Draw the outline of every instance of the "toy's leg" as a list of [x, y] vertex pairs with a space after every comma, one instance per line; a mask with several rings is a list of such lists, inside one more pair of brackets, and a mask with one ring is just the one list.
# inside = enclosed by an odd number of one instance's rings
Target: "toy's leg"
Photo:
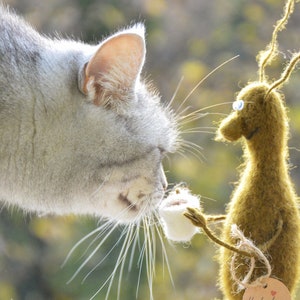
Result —
[[[221, 248], [219, 253], [220, 271], [220, 286], [226, 300], [242, 300], [244, 291], [237, 293], [235, 289], [236, 284], [232, 278], [231, 267], [232, 256], [232, 252], [225, 248]], [[279, 236], [282, 232], [283, 226], [283, 220], [280, 218], [275, 229], [271, 238], [266, 242], [257, 246], [263, 253], [267, 253], [277, 240]], [[240, 257], [240, 261], [236, 264], [240, 266], [238, 269], [239, 277], [243, 278], [247, 273], [249, 269], [249, 259], [246, 257]], [[231, 234], [227, 231], [227, 236]], [[263, 274], [257, 274], [257, 276], [261, 276]]]
[[263, 252], [267, 252], [270, 247], [272, 246], [279, 236], [282, 230], [283, 226], [283, 220], [280, 218], [278, 222], [275, 234], [271, 237], [268, 241], [261, 245], [259, 245], [259, 247]]

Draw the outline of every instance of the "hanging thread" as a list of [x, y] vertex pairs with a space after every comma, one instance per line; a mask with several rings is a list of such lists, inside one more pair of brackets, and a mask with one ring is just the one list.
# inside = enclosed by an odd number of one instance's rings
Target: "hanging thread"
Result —
[[[264, 286], [264, 280], [271, 276], [272, 269], [270, 264], [268, 260], [261, 250], [250, 240], [246, 238], [242, 232], [235, 223], [231, 228], [231, 233], [232, 237], [240, 241], [236, 247], [241, 250], [247, 252], [251, 255], [250, 261], [250, 265], [249, 270], [245, 277], [242, 280], [236, 276], [235, 268], [235, 264], [238, 253], [234, 253], [231, 262], [231, 272], [233, 280], [239, 285], [240, 290], [251, 287], [260, 286]], [[257, 259], [263, 262], [267, 270], [266, 274], [262, 276], [251, 282], [251, 278], [255, 267], [256, 259]]]

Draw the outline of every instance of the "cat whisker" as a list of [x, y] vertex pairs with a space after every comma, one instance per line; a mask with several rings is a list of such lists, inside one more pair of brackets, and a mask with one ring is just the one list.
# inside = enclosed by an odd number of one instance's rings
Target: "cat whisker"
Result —
[[289, 150], [293, 150], [299, 152], [300, 152], [300, 149], [296, 147], [288, 147]]
[[176, 143], [177, 144], [176, 153], [180, 155], [186, 159], [187, 158], [186, 153], [187, 152], [191, 154], [201, 161], [206, 160], [206, 159], [202, 152], [203, 148], [198, 145], [181, 137], [185, 134], [202, 133], [215, 135], [216, 129], [215, 127], [201, 127], [185, 128], [187, 124], [204, 117], [210, 115], [222, 115], [220, 116], [227, 115], [223, 113], [207, 112], [203, 113], [203, 111], [225, 105], [232, 105], [233, 101], [225, 102], [211, 105], [197, 110], [186, 115], [178, 115], [176, 116], [178, 124], [178, 128], [181, 136], [178, 137]]
[[94, 197], [99, 195], [99, 193], [103, 187], [110, 179], [113, 172], [113, 170], [111, 170], [105, 177], [104, 179], [97, 189], [90, 195], [89, 199], [92, 200]]
[[[117, 279], [117, 300], [121, 299], [121, 288], [125, 265], [128, 265], [128, 271], [131, 271], [135, 257], [136, 249], [139, 249], [139, 254], [138, 261], [139, 271], [136, 290], [136, 295], [137, 299], [143, 270], [145, 270], [147, 276], [149, 290], [150, 300], [154, 300], [153, 287], [153, 282], [155, 274], [155, 261], [157, 248], [156, 237], [157, 235], [162, 248], [163, 260], [164, 265], [166, 261], [168, 271], [173, 285], [171, 273], [166, 250], [162, 236], [159, 230], [160, 222], [156, 210], [154, 210], [149, 199], [144, 201], [147, 204], [141, 207], [140, 214], [134, 222], [128, 225], [125, 225], [118, 239], [111, 248], [99, 262], [84, 277], [82, 282], [85, 282], [90, 275], [111, 255], [118, 245], [122, 244], [121, 249], [118, 255], [116, 262], [110, 275], [102, 282], [100, 286], [90, 299], [95, 299], [98, 294], [105, 288], [105, 300], [108, 300], [112, 289], [113, 284]], [[86, 257], [68, 282], [68, 283], [75, 279], [87, 264], [91, 260], [112, 234], [120, 224], [111, 221], [107, 221], [87, 235], [78, 242], [74, 246], [69, 253], [63, 265], [68, 261], [78, 247], [91, 238], [94, 238], [89, 244], [84, 254]], [[140, 229], [142, 226], [143, 240], [142, 246], [140, 243]], [[128, 207], [121, 212], [125, 213], [131, 208]], [[92, 249], [91, 249], [99, 239], [101, 241]]]
[[88, 251], [96, 242], [98, 240], [103, 236], [105, 236], [110, 234], [106, 232], [114, 225], [114, 222], [112, 221], [107, 221], [99, 227], [100, 230], [96, 237], [93, 239], [87, 247], [82, 255], [82, 257], [86, 255]]
[[176, 154], [177, 154], [184, 158], [185, 159], [189, 159], [187, 155], [186, 154], [186, 153], [183, 148], [181, 144], [180, 147], [179, 146], [176, 152]]
[[234, 102], [230, 101], [232, 102], [225, 102], [208, 106], [204, 108], [199, 109], [187, 115], [181, 116], [177, 116], [177, 120], [179, 132], [182, 133], [184, 127], [185, 129], [186, 125], [190, 123], [205, 117], [215, 115], [225, 117], [223, 116], [227, 116], [227, 114], [218, 112], [207, 112], [203, 113], [202, 111], [224, 105], [232, 104]]
[[171, 190], [172, 192], [173, 186], [175, 186], [175, 183], [168, 183], [168, 187], [169, 186], [165, 192], [167, 195]]
[[[153, 209], [149, 208], [150, 203], [148, 200], [149, 205], [144, 207], [144, 216], [139, 225], [143, 227], [144, 239], [143, 244], [140, 250], [140, 253], [138, 261], [139, 269], [138, 279], [136, 291], [136, 296], [138, 299], [138, 293], [140, 284], [141, 276], [143, 269], [144, 262], [145, 262], [150, 298], [150, 300], [154, 299], [153, 298], [153, 280], [155, 272], [156, 243], [155, 233], [152, 225], [156, 223], [155, 219], [153, 215]], [[136, 244], [139, 240], [139, 236], [137, 236], [134, 242]], [[130, 261], [130, 266], [132, 264]]]
[[217, 129], [217, 127], [212, 126], [208, 127], [210, 126], [197, 126], [199, 127], [194, 127], [186, 129], [184, 131], [192, 129], [193, 130], [199, 130], [197, 129], [202, 130], [209, 130], [216, 131]]
[[137, 299], [140, 284], [141, 280], [141, 276], [143, 268], [143, 264], [145, 255], [145, 248], [146, 244], [145, 243], [145, 239], [148, 238], [144, 236], [144, 241], [142, 245], [141, 244], [139, 259], [138, 257], [138, 262], [139, 270], [138, 279], [136, 291], [136, 297]]
[[202, 147], [198, 145], [193, 142], [188, 141], [183, 139], [182, 139], [178, 142], [180, 142], [180, 145], [183, 151], [184, 152], [188, 152], [194, 156], [201, 161], [206, 160], [206, 159], [202, 152], [203, 150], [203, 148]]
[[187, 134], [200, 133], [204, 133], [213, 134], [217, 133], [215, 131], [211, 131], [199, 129], [195, 128], [197, 129], [192, 128], [190, 129], [189, 129], [181, 131], [181, 134]]
[[[159, 239], [161, 245], [163, 262], [163, 266], [167, 266], [168, 275], [170, 279], [172, 286], [175, 287], [175, 285], [172, 274], [167, 252], [162, 235], [160, 228], [161, 228], [160, 219], [158, 215], [158, 212], [155, 212], [156, 218], [158, 220], [158, 224], [154, 224], [157, 235]], [[164, 271], [164, 268], [163, 269]]]
[[198, 119], [202, 117], [206, 116], [209, 114], [214, 114], [212, 113], [207, 113], [209, 112], [203, 113], [201, 113], [209, 109], [215, 108], [217, 107], [227, 105], [225, 106], [232, 105], [233, 101], [228, 102], [224, 102], [211, 105], [204, 107], [194, 111], [189, 114], [185, 115], [182, 116], [181, 114], [177, 115], [178, 121], [180, 122], [185, 119], [189, 119], [188, 118], [197, 116], [198, 118]]
[[99, 232], [104, 232], [106, 231], [102, 229], [109, 226], [108, 225], [107, 223], [106, 223], [101, 226], [95, 229], [86, 235], [75, 244], [69, 252], [63, 263], [61, 267], [64, 267], [70, 259], [73, 254], [80, 245], [84, 243], [84, 242], [95, 234]]
[[74, 280], [74, 279], [80, 272], [83, 268], [90, 260], [100, 248], [105, 242], [111, 234], [116, 228], [118, 225], [119, 224], [115, 223], [110, 230], [104, 237], [102, 241], [96, 247], [92, 252], [84, 261], [78, 268], [70, 279], [67, 283], [69, 283]]
[[192, 122], [203, 118], [211, 114], [207, 113], [192, 113], [190, 114], [186, 117], [181, 117], [178, 121], [179, 126], [183, 126], [184, 125]]
[[107, 291], [107, 295], [105, 299], [106, 300], [108, 299], [109, 293], [112, 287], [113, 281], [116, 273], [119, 267], [120, 267], [119, 277], [118, 282], [118, 289], [117, 300], [121, 299], [120, 298], [120, 295], [122, 279], [125, 263], [127, 256], [127, 255], [132, 244], [135, 225], [130, 225], [124, 242], [117, 260], [117, 264], [115, 268], [112, 273], [114, 274], [111, 280]]
[[177, 117], [177, 121], [178, 120], [178, 116], [179, 117], [183, 115], [189, 110], [191, 109], [191, 106], [188, 106], [186, 107], [176, 115]]
[[144, 246], [145, 252], [145, 256], [146, 270], [148, 281], [148, 285], [150, 293], [150, 299], [153, 299], [153, 288], [152, 290], [153, 284], [153, 275], [152, 270], [156, 267], [152, 265], [152, 247], [154, 247], [154, 245], [150, 243], [152, 242], [153, 243], [155, 242], [151, 240], [151, 237], [150, 228], [149, 228], [146, 220], [143, 220], [143, 225], [145, 240], [144, 238], [145, 248]]
[[238, 55], [227, 60], [215, 68], [200, 80], [195, 86], [188, 94], [185, 99], [181, 102], [180, 106], [176, 109], [177, 114], [186, 102], [200, 85], [208, 78], [218, 70], [228, 63], [240, 56]]
[[132, 245], [132, 249], [129, 261], [128, 267], [128, 271], [131, 271], [132, 269], [134, 259], [135, 251], [137, 247], [139, 244], [140, 226], [135, 226], [136, 231], [135, 233], [135, 237]]
[[[135, 226], [135, 237], [134, 237], [131, 249], [131, 254], [128, 267], [128, 271], [131, 271], [133, 263], [133, 261], [136, 249], [138, 246], [140, 249], [140, 222], [139, 224]], [[140, 277], [141, 275], [139, 270], [138, 283], [137, 281], [136, 294], [136, 298], [138, 298], [138, 293], [140, 281]], [[140, 270], [142, 270], [142, 264], [140, 267]]]
[[127, 231], [127, 228], [124, 228], [120, 236], [113, 246], [100, 261], [100, 262], [95, 265], [85, 276], [82, 281], [82, 282], [86, 281], [87, 278], [103, 263], [109, 256], [116, 247], [120, 242], [124, 236]]
[[215, 135], [215, 132], [210, 131], [196, 130], [189, 130], [191, 131], [183, 132], [181, 133], [184, 134], [206, 134]]
[[[86, 274], [82, 281], [83, 282], [110, 256], [113, 251], [121, 242], [123, 243], [114, 268], [109, 277], [103, 282], [101, 286], [90, 299], [94, 299], [106, 286], [107, 291], [105, 299], [107, 300], [111, 291], [112, 286], [118, 272], [118, 282], [117, 299], [119, 299], [121, 295], [121, 285], [124, 272], [125, 262], [129, 260], [128, 270], [131, 270], [133, 264], [135, 249], [139, 246], [140, 224], [143, 224], [144, 228], [144, 244], [143, 244], [138, 263], [140, 267], [137, 289], [137, 294], [143, 268], [143, 260], [145, 259], [150, 295], [153, 300], [153, 293], [152, 288], [155, 264], [154, 264], [156, 243], [155, 242], [155, 234], [151, 226], [156, 222], [149, 212], [150, 210], [148, 206], [144, 206], [141, 210], [141, 215], [145, 215], [142, 219], [138, 219], [131, 224], [125, 226], [120, 236], [113, 246], [95, 267]], [[102, 239], [98, 245], [91, 252], [79, 267], [68, 282], [69, 283], [78, 275], [91, 259], [100, 249], [119, 225], [119, 224], [109, 221], [94, 230], [79, 241], [75, 245], [71, 250], [66, 259], [63, 265], [68, 261], [78, 247], [90, 238], [97, 234], [93, 239], [84, 253], [84, 255], [87, 254], [88, 250], [94, 245], [97, 240]], [[124, 213], [131, 207], [128, 207], [121, 212]], [[150, 206], [150, 201], [147, 202]], [[129, 258], [129, 253], [131, 253]], [[151, 211], [152, 214], [153, 209]]]
[[217, 200], [216, 199], [201, 195], [200, 196], [201, 199], [206, 199], [210, 201], [217, 202]]
[[[119, 225], [117, 222], [111, 221], [106, 221], [106, 222], [85, 236], [74, 245], [68, 254], [65, 260], [62, 265], [62, 267], [64, 267], [74, 253], [78, 247], [90, 238], [97, 233], [99, 234], [94, 238], [85, 251], [82, 256], [84, 256], [95, 242], [103, 236], [103, 238], [101, 242], [84, 261], [79, 267], [67, 283], [69, 283], [75, 279], [75, 278], [83, 268], [94, 255], [100, 248]], [[126, 208], [126, 209], [122, 211], [119, 215], [120, 215], [126, 211], [131, 208]]]
[[[168, 152], [167, 154], [166, 154], [164, 159], [166, 159], [169, 167], [170, 165], [171, 167], [172, 162], [171, 164], [171, 158]], [[177, 148], [178, 148], [176, 145], [176, 151], [177, 153]]]
[[[123, 270], [127, 252], [128, 252], [131, 243], [133, 232], [133, 225], [128, 225], [128, 227], [126, 231], [127, 232], [121, 249], [119, 254], [114, 268], [110, 275], [97, 291], [94, 294], [90, 299], [91, 300], [95, 298], [103, 289], [108, 283], [108, 285], [105, 300], [107, 300], [109, 296], [115, 277], [116, 274], [119, 267]], [[118, 298], [116, 299], [119, 299], [119, 289], [118, 292]]]
[[220, 116], [222, 117], [227, 116], [229, 115], [226, 113], [224, 113], [216, 112], [212, 113], [211, 112], [207, 114], [211, 115], [215, 115]]
[[169, 102], [166, 107], [168, 109], [170, 109], [177, 95], [183, 81], [184, 77], [181, 77], [172, 96], [171, 100]]

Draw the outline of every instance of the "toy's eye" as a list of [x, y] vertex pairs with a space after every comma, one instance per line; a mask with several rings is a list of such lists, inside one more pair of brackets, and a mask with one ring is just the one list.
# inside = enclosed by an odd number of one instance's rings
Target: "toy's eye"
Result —
[[232, 106], [233, 110], [237, 111], [241, 111], [244, 107], [244, 101], [242, 100], [237, 100], [233, 102]]

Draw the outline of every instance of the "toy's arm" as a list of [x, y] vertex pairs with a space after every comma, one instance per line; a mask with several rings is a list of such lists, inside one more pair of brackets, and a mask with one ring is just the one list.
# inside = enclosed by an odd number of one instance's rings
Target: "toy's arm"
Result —
[[253, 255], [245, 251], [239, 249], [231, 245], [224, 242], [217, 237], [215, 235], [207, 226], [207, 221], [210, 220], [215, 222], [216, 220], [221, 221], [219, 220], [223, 220], [227, 217], [223, 216], [215, 216], [217, 217], [209, 216], [207, 220], [207, 217], [199, 210], [200, 209], [187, 207], [187, 212], [184, 213], [184, 216], [188, 218], [194, 225], [201, 228], [212, 241], [232, 251], [248, 257], [253, 257]]
[[[199, 209], [187, 207], [187, 212], [184, 213], [184, 216], [188, 218], [194, 225], [201, 228], [212, 241], [232, 251], [249, 257], [253, 257], [253, 254], [249, 253], [250, 252], [243, 251], [231, 245], [226, 243], [218, 238], [208, 227], [208, 223], [211, 223], [223, 221], [226, 219], [226, 215], [212, 216], [207, 216], [202, 213]], [[265, 252], [269, 249], [279, 236], [282, 230], [283, 222], [282, 218], [279, 219], [276, 230], [273, 236], [266, 242], [258, 247], [264, 252]]]
[[207, 223], [215, 223], [222, 222], [226, 220], [226, 215], [219, 215], [213, 216], [207, 215], [206, 218]]

